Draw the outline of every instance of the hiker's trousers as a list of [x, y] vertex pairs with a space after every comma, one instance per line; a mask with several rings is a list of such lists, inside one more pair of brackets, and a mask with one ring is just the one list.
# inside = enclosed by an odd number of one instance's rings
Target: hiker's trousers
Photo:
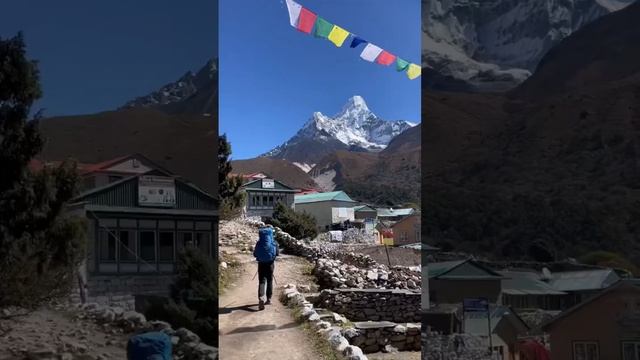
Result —
[[[270, 300], [272, 296], [273, 290], [273, 283], [274, 262], [258, 262], [258, 273], [259, 281], [258, 294], [259, 300]], [[266, 291], [266, 299], [265, 296], [265, 289]]]

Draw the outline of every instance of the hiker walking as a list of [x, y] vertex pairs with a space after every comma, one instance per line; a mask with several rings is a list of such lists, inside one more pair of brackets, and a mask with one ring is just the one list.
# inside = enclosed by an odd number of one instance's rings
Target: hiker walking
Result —
[[258, 289], [259, 305], [259, 310], [264, 310], [265, 306], [271, 304], [271, 299], [273, 292], [273, 285], [274, 262], [279, 253], [278, 243], [274, 239], [273, 233], [274, 233], [273, 227], [267, 226], [259, 229], [259, 238], [256, 244], [253, 255], [258, 262], [258, 269], [259, 285]]

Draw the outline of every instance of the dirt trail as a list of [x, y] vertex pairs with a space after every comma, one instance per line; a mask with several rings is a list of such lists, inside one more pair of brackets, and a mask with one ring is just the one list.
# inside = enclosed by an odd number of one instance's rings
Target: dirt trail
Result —
[[292, 316], [291, 310], [286, 308], [279, 300], [282, 286], [288, 283], [301, 284], [308, 280], [302, 275], [305, 261], [297, 257], [281, 254], [275, 265], [275, 273], [274, 292], [271, 305], [267, 305], [265, 311], [258, 311], [257, 278], [252, 279], [257, 269], [257, 265], [252, 257], [246, 254], [240, 254], [232, 248], [223, 249], [230, 252], [242, 263], [241, 273], [235, 282], [219, 299], [220, 312], [219, 317], [219, 358], [227, 360], [248, 360], [252, 359], [269, 360], [318, 360], [322, 359], [314, 351], [313, 346], [300, 326], [295, 321]]

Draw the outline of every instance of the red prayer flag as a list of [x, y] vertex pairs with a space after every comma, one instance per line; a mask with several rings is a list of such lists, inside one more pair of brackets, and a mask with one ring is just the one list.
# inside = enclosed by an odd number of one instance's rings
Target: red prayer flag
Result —
[[300, 12], [299, 21], [298, 19], [297, 29], [305, 33], [310, 33], [312, 30], [316, 21], [317, 15], [307, 9], [303, 7]]
[[376, 63], [387, 66], [391, 64], [396, 60], [396, 56], [384, 50], [383, 50], [376, 59]]

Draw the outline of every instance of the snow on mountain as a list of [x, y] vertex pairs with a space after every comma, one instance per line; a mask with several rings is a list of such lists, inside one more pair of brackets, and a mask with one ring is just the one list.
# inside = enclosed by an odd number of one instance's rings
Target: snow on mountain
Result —
[[203, 89], [207, 88], [217, 74], [217, 63], [215, 59], [211, 59], [196, 73], [189, 71], [176, 81], [167, 84], [163, 86], [158, 90], [144, 96], [139, 97], [126, 103], [122, 108], [143, 107], [152, 107], [177, 103], [185, 100], [193, 96]]
[[427, 72], [435, 74], [432, 79], [444, 78], [452, 84], [454, 79], [465, 82], [471, 90], [489, 91], [494, 90], [505, 90], [515, 86], [529, 77], [547, 51], [569, 35], [592, 21], [611, 12], [620, 10], [636, 0], [423, 0], [423, 50], [423, 64]]
[[[416, 124], [405, 121], [386, 121], [376, 116], [368, 107], [364, 99], [360, 96], [353, 96], [347, 102], [339, 113], [332, 117], [325, 115], [320, 112], [314, 112], [312, 116], [298, 133], [288, 141], [272, 150], [261, 156], [280, 158], [296, 162], [303, 168], [317, 161], [330, 150], [378, 151], [384, 149], [393, 138]], [[301, 151], [294, 151], [298, 147]]]

